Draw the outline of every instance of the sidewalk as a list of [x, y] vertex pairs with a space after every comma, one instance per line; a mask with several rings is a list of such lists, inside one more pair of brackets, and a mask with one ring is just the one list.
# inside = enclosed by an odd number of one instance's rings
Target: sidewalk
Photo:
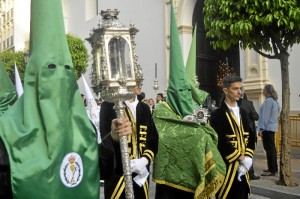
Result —
[[[251, 180], [252, 194], [258, 195], [274, 199], [293, 199], [300, 198], [300, 147], [291, 147], [291, 164], [292, 174], [294, 181], [299, 186], [290, 187], [282, 186], [275, 184], [279, 179], [279, 173], [274, 176], [261, 176], [264, 169], [267, 169], [267, 161], [266, 157], [265, 152], [262, 145], [262, 141], [259, 140], [255, 151], [254, 160], [254, 165], [255, 175], [262, 177], [258, 180]], [[279, 162], [280, 158], [278, 155], [278, 167], [280, 167]]]

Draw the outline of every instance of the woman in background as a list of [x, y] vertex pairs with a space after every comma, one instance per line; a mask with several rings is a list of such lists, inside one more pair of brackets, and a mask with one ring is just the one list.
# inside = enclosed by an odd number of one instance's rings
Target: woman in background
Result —
[[275, 90], [273, 85], [269, 84], [266, 84], [263, 90], [263, 93], [266, 97], [263, 103], [260, 107], [259, 111], [258, 130], [258, 135], [262, 137], [263, 145], [264, 148], [266, 152], [268, 169], [264, 170], [263, 174], [260, 175], [265, 176], [274, 176], [278, 171], [277, 158], [277, 154], [275, 144], [275, 132], [277, 131], [278, 127], [278, 118], [280, 110], [280, 107], [278, 101], [277, 103], [278, 96], [276, 91]]

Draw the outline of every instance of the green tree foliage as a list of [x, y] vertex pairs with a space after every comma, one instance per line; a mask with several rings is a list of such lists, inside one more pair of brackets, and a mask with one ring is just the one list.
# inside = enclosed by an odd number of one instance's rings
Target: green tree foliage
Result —
[[[263, 50], [274, 54], [273, 58], [279, 58], [279, 54], [283, 51], [287, 52], [288, 48], [293, 46], [293, 44], [300, 42], [300, 5], [299, 1], [293, 0], [244, 0], [240, 1], [222, 0], [205, 0], [205, 25], [207, 32], [207, 36], [213, 38], [217, 38], [217, 40], [213, 42], [213, 46], [216, 47], [226, 49], [240, 41], [243, 48], [249, 47], [259, 52]], [[263, 54], [270, 58], [271, 58], [269, 54]]]
[[85, 45], [84, 44], [83, 40], [73, 35], [67, 34], [67, 39], [69, 46], [69, 48], [71, 55], [74, 67], [74, 71], [77, 79], [81, 76], [81, 74], [85, 73], [87, 65], [88, 65], [88, 58], [89, 58], [87, 49]]
[[25, 65], [24, 52], [5, 51], [5, 52], [0, 53], [0, 59], [3, 63], [5, 68], [13, 82], [14, 82], [14, 67], [15, 63], [16, 63], [20, 77], [22, 80], [24, 77]]
[[[69, 34], [67, 36], [67, 40], [72, 59], [73, 64], [74, 66], [74, 70], [76, 78], [77, 80], [81, 75], [81, 74], [85, 73], [87, 65], [88, 65], [88, 58], [89, 58], [87, 49], [85, 45], [84, 46], [84, 41], [77, 37]], [[0, 59], [4, 64], [6, 70], [13, 81], [14, 83], [14, 65], [16, 62], [20, 76], [20, 77], [23, 81], [26, 64], [24, 52], [5, 51], [1, 53], [0, 54]]]
[[204, 17], [205, 27], [207, 31], [207, 37], [213, 38], [212, 44], [214, 48], [220, 48], [227, 49], [231, 46], [240, 42], [241, 47], [253, 49], [261, 55], [270, 59], [279, 59], [281, 66], [282, 88], [282, 109], [280, 117], [281, 125], [281, 143], [280, 172], [279, 185], [295, 186], [291, 175], [290, 154], [290, 126], [289, 122], [290, 106], [289, 61], [289, 51], [293, 45], [300, 42], [300, 0], [243, 0], [239, 1], [225, 0], [205, 0]]

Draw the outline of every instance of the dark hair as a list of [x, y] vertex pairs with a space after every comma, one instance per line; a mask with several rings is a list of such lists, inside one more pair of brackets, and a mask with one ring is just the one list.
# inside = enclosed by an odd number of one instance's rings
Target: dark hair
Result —
[[157, 95], [161, 96], [161, 98], [163, 98], [163, 94], [161, 93], [157, 93]]
[[246, 93], [243, 93], [243, 99], [248, 100], [247, 95]]
[[222, 81], [223, 85], [223, 88], [227, 88], [231, 86], [229, 85], [232, 83], [238, 82], [242, 82], [242, 78], [236, 75], [234, 75], [230, 74], [230, 75], [225, 76]]
[[265, 92], [271, 97], [275, 100], [279, 99], [278, 98], [278, 95], [274, 88], [274, 86], [270, 84], [266, 84], [264, 87], [263, 91]]
[[141, 92], [140, 95], [142, 98], [143, 99], [145, 99], [145, 93], [143, 92]]

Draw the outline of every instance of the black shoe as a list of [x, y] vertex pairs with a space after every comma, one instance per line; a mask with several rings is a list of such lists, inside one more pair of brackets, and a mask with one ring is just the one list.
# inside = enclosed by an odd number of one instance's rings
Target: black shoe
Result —
[[261, 176], [275, 176], [276, 173], [274, 173], [267, 171], [269, 172], [262, 173]]
[[268, 171], [270, 170], [267, 169], [263, 170], [263, 172], [270, 172]]
[[260, 177], [255, 175], [250, 175], [250, 180], [256, 180], [260, 179]]

